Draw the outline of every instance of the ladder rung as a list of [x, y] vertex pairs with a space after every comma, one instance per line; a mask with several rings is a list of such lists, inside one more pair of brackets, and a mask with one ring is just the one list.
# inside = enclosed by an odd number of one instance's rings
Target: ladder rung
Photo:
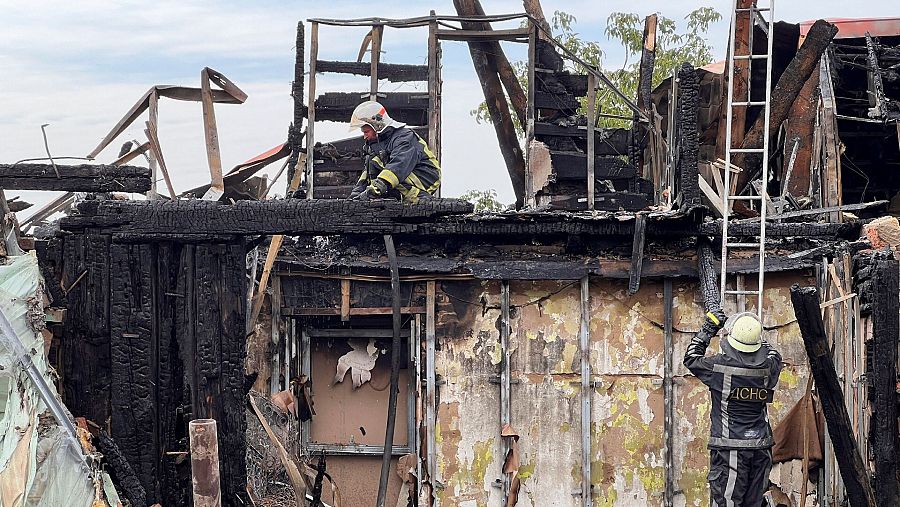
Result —
[[764, 152], [764, 148], [732, 148], [730, 151], [733, 153], [760, 153]]
[[732, 102], [732, 106], [762, 106], [766, 105], [766, 101], [741, 101], [739, 102], [735, 101], [737, 102]]
[[743, 195], [740, 195], [736, 196], [728, 196], [728, 199], [732, 201], [739, 200], [747, 200], [751, 201], [756, 200], [761, 200], [761, 196], [757, 195], [749, 195], [745, 196]]
[[734, 56], [734, 60], [749, 60], [751, 59], [764, 60], [768, 58], [768, 55], [736, 55], [738, 56]]
[[768, 7], [753, 7], [749, 8], [739, 8], [734, 10], [737, 12], [749, 12], [753, 11], [758, 12], [767, 12], [771, 9]]
[[726, 243], [726, 247], [749, 248], [758, 248], [762, 245], [759, 243], [746, 243], [737, 242], [733, 243]]
[[725, 294], [728, 295], [759, 295], [759, 291], [757, 290], [725, 290]]

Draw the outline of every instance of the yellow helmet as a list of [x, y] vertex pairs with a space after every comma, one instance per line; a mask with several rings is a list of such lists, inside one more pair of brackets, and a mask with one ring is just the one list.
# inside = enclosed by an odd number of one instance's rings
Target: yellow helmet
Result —
[[374, 129], [377, 133], [381, 133], [388, 127], [393, 127], [397, 128], [405, 126], [405, 123], [394, 120], [389, 116], [384, 106], [378, 102], [369, 100], [359, 104], [354, 110], [351, 116], [350, 123], [350, 130], [352, 131], [360, 128], [364, 125], [368, 125]]
[[724, 327], [727, 334], [728, 343], [735, 349], [741, 352], [752, 353], [760, 349], [761, 345], [761, 340], [762, 326], [755, 313], [749, 312], [743, 312], [731, 316], [726, 322]]

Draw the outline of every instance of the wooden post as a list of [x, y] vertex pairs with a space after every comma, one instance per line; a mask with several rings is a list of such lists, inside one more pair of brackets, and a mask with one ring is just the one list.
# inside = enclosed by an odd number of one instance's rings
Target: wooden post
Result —
[[218, 445], [216, 420], [210, 419], [197, 419], [189, 422], [189, 430], [192, 482], [193, 488], [193, 506], [198, 507], [221, 507], [221, 500]]
[[637, 213], [635, 217], [633, 241], [633, 248], [631, 262], [631, 267], [629, 279], [628, 294], [633, 295], [637, 293], [640, 287], [644, 249], [646, 237], [647, 216], [646, 213]]
[[[154, 86], [149, 95], [149, 127], [155, 138], [157, 134], [158, 124], [158, 92]], [[158, 199], [157, 183], [158, 179], [158, 168], [156, 155], [152, 149], [148, 153], [149, 162], [149, 166], [151, 173], [151, 189], [148, 194], [148, 199], [153, 200]]]
[[526, 205], [536, 206], [535, 197], [537, 189], [534, 188], [534, 180], [531, 165], [532, 157], [531, 155], [532, 143], [534, 139], [534, 127], [535, 109], [534, 100], [536, 84], [535, 80], [536, 46], [537, 29], [533, 22], [529, 21], [530, 32], [528, 42], [527, 83], [528, 99], [526, 105], [526, 122], [522, 127], [526, 136], [525, 144], [526, 148], [525, 173], [525, 185]]
[[[653, 71], [655, 60], [657, 17], [656, 13], [646, 17], [643, 35], [642, 53], [639, 68], [638, 86], [636, 100], [637, 105], [652, 122], [651, 99]], [[630, 146], [630, 157], [632, 165], [637, 169], [638, 175], [643, 176], [643, 150], [642, 145], [643, 133], [652, 129], [652, 124], [643, 129], [640, 123], [640, 115], [636, 112], [633, 116], [632, 135]]]
[[306, 152], [307, 199], [314, 199], [314, 149], [315, 139], [314, 135], [315, 121], [316, 66], [318, 54], [318, 32], [319, 24], [316, 22], [311, 22], [311, 29], [310, 58], [309, 81], [309, 86], [307, 102], [308, 108], [308, 123], [306, 135]]
[[873, 313], [872, 317], [874, 338], [873, 373], [872, 385], [874, 389], [873, 418], [873, 427], [872, 431], [875, 468], [875, 478], [874, 482], [875, 496], [879, 507], [900, 507], [900, 489], [897, 478], [898, 445], [897, 398], [896, 386], [897, 374], [898, 338], [900, 338], [900, 300], [897, 295], [897, 289], [900, 284], [898, 273], [898, 261], [891, 259], [876, 259], [873, 276], [873, 293], [877, 296], [872, 300]]
[[595, 207], [595, 134], [596, 112], [596, 77], [590, 73], [588, 74], [587, 117], [587, 209], [592, 212]]
[[378, 85], [378, 65], [380, 61], [380, 57], [384, 25], [373, 25], [372, 30], [371, 50], [370, 59], [371, 63], [370, 78], [370, 94], [369, 96], [371, 101], [377, 101]]
[[814, 378], [823, 408], [830, 438], [851, 507], [876, 507], [874, 494], [868, 478], [868, 472], [862, 459], [855, 439], [831, 353], [822, 318], [818, 292], [814, 287], [801, 287], [795, 284], [791, 289], [791, 298]]
[[294, 75], [291, 94], [293, 102], [293, 120], [289, 130], [288, 141], [292, 152], [287, 160], [287, 180], [289, 184], [293, 177], [300, 151], [303, 134], [302, 130], [303, 120], [308, 115], [304, 97], [305, 33], [303, 22], [299, 21], [297, 25], [297, 31], [295, 45], [296, 49]]
[[[441, 47], [437, 35], [438, 26], [437, 21], [430, 21], [429, 26], [428, 55], [428, 89], [429, 99], [428, 122], [428, 144], [437, 159], [441, 161], [441, 75]], [[431, 16], [435, 16], [435, 11], [431, 11]], [[436, 195], [440, 197], [440, 187]]]

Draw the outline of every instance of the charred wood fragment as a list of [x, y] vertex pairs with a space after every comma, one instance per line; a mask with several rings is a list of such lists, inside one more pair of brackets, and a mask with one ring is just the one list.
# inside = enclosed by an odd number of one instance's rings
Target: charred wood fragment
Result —
[[128, 461], [110, 436], [101, 431], [93, 440], [102, 455], [111, 472], [112, 479], [117, 484], [119, 492], [135, 507], [144, 507], [148, 505], [145, 490]]
[[698, 115], [700, 102], [699, 91], [699, 79], [692, 65], [685, 62], [678, 73], [679, 87], [679, 117], [677, 123], [679, 127], [678, 161], [679, 187], [681, 198], [681, 206], [684, 210], [700, 205], [700, 194], [698, 165], [699, 145]]
[[721, 309], [720, 290], [717, 281], [718, 276], [717, 271], [714, 266], [714, 259], [711, 247], [709, 241], [701, 237], [698, 240], [697, 252], [698, 256], [698, 272], [700, 279], [700, 290], [704, 303], [704, 308], [709, 312]]
[[[858, 239], [862, 225], [860, 222], [831, 223], [766, 223], [766, 236], [771, 237], [815, 237], [853, 240]], [[729, 235], [746, 237], [759, 236], [760, 232], [760, 223], [744, 223], [732, 221], [729, 224]], [[712, 236], [721, 236], [722, 230], [722, 223], [720, 219], [713, 222], [707, 222], [700, 225], [701, 234]]]
[[900, 486], [897, 475], [898, 450], [897, 395], [897, 371], [898, 339], [900, 339], [900, 301], [897, 296], [897, 289], [900, 284], [898, 273], [900, 265], [897, 260], [881, 258], [876, 260], [874, 268], [873, 289], [876, 295], [872, 302], [873, 319], [874, 351], [872, 355], [872, 388], [874, 396], [872, 423], [872, 429], [875, 470], [874, 491], [878, 506], [893, 507], [900, 506]]
[[[394, 64], [384, 63], [378, 62], [377, 75], [379, 80], [383, 79], [391, 82], [428, 81], [428, 65]], [[316, 64], [316, 71], [322, 73], [338, 73], [370, 76], [371, 72], [371, 63], [367, 62], [357, 62], [331, 61], [319, 60]]]
[[308, 114], [308, 108], [305, 102], [304, 86], [305, 62], [304, 58], [305, 46], [305, 30], [302, 20], [297, 25], [297, 32], [295, 46], [296, 53], [294, 65], [294, 79], [292, 83], [291, 95], [293, 100], [293, 119], [288, 129], [288, 144], [291, 148], [287, 167], [287, 181], [290, 182], [298, 159], [304, 134], [303, 129], [303, 122]]
[[[141, 193], [151, 189], [151, 177], [149, 168], [130, 166], [96, 165], [87, 164], [75, 165], [45, 164], [22, 163], [20, 164], [0, 164], [0, 187], [9, 190], [34, 190], [92, 192], [130, 192]], [[59, 178], [55, 173], [59, 170]]]
[[823, 406], [823, 411], [841, 475], [851, 507], [875, 507], [876, 503], [866, 467], [861, 457], [846, 407], [842, 387], [838, 378], [821, 314], [819, 294], [815, 287], [801, 287], [795, 284], [791, 289], [791, 300], [803, 340], [818, 393]]

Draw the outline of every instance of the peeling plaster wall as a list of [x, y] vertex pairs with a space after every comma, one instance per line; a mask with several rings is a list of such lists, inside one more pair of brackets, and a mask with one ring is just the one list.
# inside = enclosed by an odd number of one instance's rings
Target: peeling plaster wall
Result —
[[[594, 506], [662, 505], [665, 480], [663, 371], [664, 367], [663, 300], [662, 281], [644, 281], [640, 291], [629, 298], [625, 281], [591, 279], [591, 379], [596, 382], [592, 398], [592, 477]], [[516, 282], [511, 282], [511, 420], [518, 433], [521, 457], [519, 506], [578, 506], [581, 474], [579, 329], [580, 321], [580, 288], [578, 282]], [[439, 479], [445, 487], [438, 491], [439, 506], [492, 507], [501, 504], [501, 489], [492, 485], [498, 481], [503, 460], [500, 433], [499, 341], [500, 283], [479, 281], [453, 284], [453, 290], [438, 289], [438, 305], [436, 373], [445, 383], [439, 386], [437, 445]], [[676, 280], [673, 285], [674, 303], [675, 453], [676, 506], [707, 506], [706, 474], [708, 465], [709, 400], [706, 388], [692, 377], [680, 363], [687, 343], [698, 328], [703, 315], [695, 281]], [[790, 302], [789, 288], [792, 283], [813, 283], [801, 274], [768, 275], [765, 294], [765, 323], [767, 339], [781, 351], [786, 364], [770, 414], [773, 427], [803, 394], [807, 376], [803, 346]]]

